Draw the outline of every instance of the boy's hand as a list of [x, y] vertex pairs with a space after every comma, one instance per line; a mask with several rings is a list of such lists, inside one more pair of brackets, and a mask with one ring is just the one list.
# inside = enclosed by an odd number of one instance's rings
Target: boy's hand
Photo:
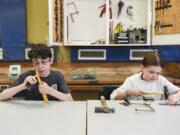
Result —
[[39, 86], [39, 92], [41, 93], [50, 94], [51, 88], [52, 87], [48, 87], [50, 86], [46, 83], [44, 82], [40, 85]]
[[32, 85], [36, 83], [37, 83], [37, 81], [35, 77], [36, 76], [31, 76], [31, 75], [27, 77], [26, 77], [23, 83], [26, 88], [27, 88], [28, 83], [29, 84]]

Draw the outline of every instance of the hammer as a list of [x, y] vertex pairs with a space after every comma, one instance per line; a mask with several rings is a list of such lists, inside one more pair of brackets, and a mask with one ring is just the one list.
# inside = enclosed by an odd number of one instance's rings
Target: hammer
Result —
[[100, 98], [102, 107], [95, 107], [95, 113], [114, 113], [115, 111], [115, 109], [113, 108], [109, 108], [106, 103], [104, 96], [101, 96]]

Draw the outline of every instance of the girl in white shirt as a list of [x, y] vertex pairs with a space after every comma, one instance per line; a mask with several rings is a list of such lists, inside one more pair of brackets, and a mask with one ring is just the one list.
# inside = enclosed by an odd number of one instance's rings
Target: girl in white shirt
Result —
[[[142, 72], [138, 73], [135, 74], [127, 78], [123, 85], [118, 88], [112, 92], [111, 97], [111, 99], [118, 100], [122, 100], [126, 98], [131, 99], [143, 99], [143, 95], [145, 95], [146, 91], [152, 92], [151, 91], [163, 92], [165, 87], [166, 87], [169, 93], [168, 99], [168, 103], [170, 104], [174, 104], [178, 102], [180, 98], [180, 88], [176, 86], [170, 82], [160, 74], [163, 66], [163, 64], [158, 55], [154, 53], [148, 53], [144, 58], [141, 66]], [[151, 95], [154, 99], [159, 100], [163, 98], [162, 95], [158, 94], [154, 95]]]

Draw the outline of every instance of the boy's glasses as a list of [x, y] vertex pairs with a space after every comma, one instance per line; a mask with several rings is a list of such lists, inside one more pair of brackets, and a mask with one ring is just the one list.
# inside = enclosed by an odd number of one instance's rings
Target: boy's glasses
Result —
[[41, 65], [45, 65], [49, 62], [49, 58], [48, 60], [44, 60], [38, 61], [36, 60], [32, 61], [33, 65], [37, 66], [41, 64]]

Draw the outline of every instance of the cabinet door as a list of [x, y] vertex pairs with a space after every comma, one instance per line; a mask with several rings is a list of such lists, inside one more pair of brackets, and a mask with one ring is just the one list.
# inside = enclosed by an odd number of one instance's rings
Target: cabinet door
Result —
[[0, 3], [0, 9], [1, 33], [2, 46], [6, 45], [7, 46], [22, 46], [22, 44], [24, 45], [26, 41], [26, 35], [25, 10], [25, 0], [1, 0]]
[[24, 60], [24, 49], [26, 41], [26, 30], [25, 13], [26, 15], [25, 8], [25, 0], [1, 0], [0, 3], [0, 33], [1, 45], [3, 49], [3, 60]]
[[69, 0], [64, 1], [66, 2], [64, 6], [65, 8], [65, 15], [64, 19], [65, 25], [65, 45], [91, 45], [99, 43], [102, 44], [106, 44], [106, 39], [107, 33], [106, 29], [107, 21], [106, 22], [107, 17], [105, 9], [106, 7], [106, 1], [104, 0], [74, 0], [76, 1]]
[[109, 41], [111, 45], [121, 45], [119, 46], [126, 45], [130, 45], [134, 46], [138, 45], [148, 45], [150, 44], [151, 26], [151, 8], [152, 10], [151, 4], [151, 0], [117, 0], [111, 2], [110, 7], [112, 11], [112, 16], [109, 21], [109, 30], [110, 28], [109, 35]]

